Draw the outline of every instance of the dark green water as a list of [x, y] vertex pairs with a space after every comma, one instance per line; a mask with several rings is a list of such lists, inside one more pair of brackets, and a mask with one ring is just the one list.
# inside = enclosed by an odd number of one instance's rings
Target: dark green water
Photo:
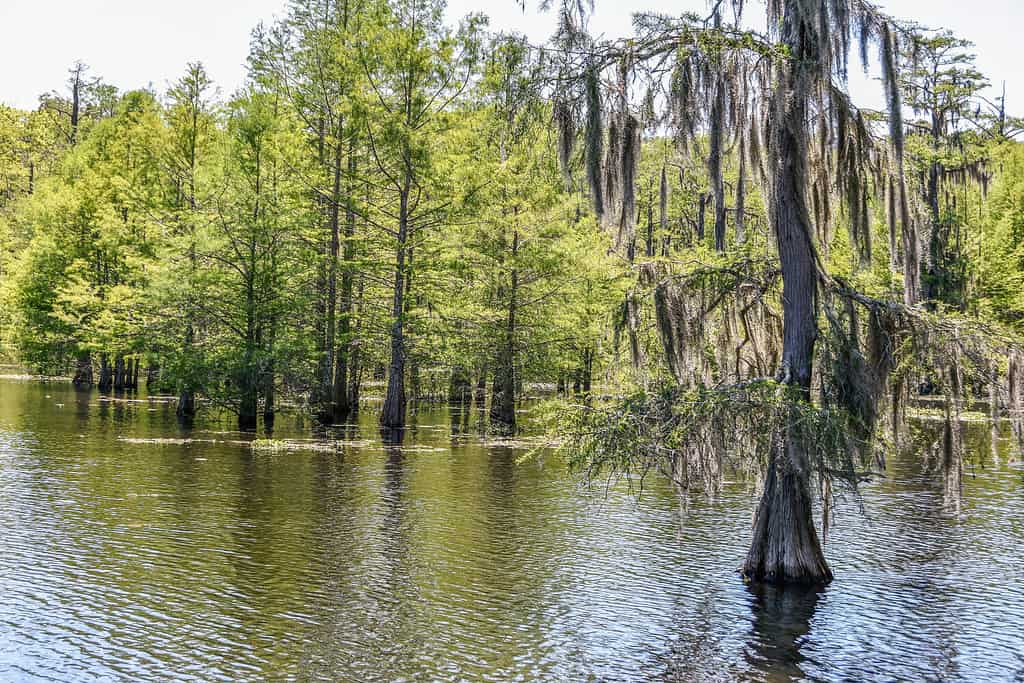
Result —
[[[913, 457], [891, 463], [887, 478], [865, 487], [863, 515], [852, 501], [842, 506], [826, 550], [838, 580], [822, 592], [748, 590], [734, 573], [745, 551], [754, 501], [744, 487], [734, 487], [718, 502], [696, 500], [685, 517], [670, 490], [649, 481], [639, 502], [622, 487], [584, 492], [556, 461], [517, 463], [521, 450], [454, 433], [448, 412], [422, 413], [402, 449], [379, 445], [371, 409], [338, 452], [254, 453], [226, 419], [210, 414], [190, 432], [181, 432], [167, 403], [111, 401], [58, 384], [0, 381], [0, 681], [115, 681], [426, 681], [1023, 680], [1024, 663], [1024, 468], [1007, 464], [1008, 442], [999, 467], [980, 446], [966, 480], [966, 502], [960, 518], [942, 513], [941, 488]], [[284, 416], [274, 438], [310, 439], [309, 427]]]

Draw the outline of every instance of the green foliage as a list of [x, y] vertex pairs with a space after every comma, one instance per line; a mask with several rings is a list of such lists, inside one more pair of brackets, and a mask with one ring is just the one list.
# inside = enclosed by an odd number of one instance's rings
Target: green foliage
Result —
[[636, 391], [611, 404], [580, 406], [564, 411], [557, 429], [566, 437], [562, 447], [567, 452], [571, 467], [586, 474], [588, 481], [628, 476], [642, 479], [654, 471], [668, 477], [683, 491], [701, 491], [712, 496], [720, 491], [724, 478], [747, 477], [762, 470], [768, 454], [781, 446], [782, 429], [789, 424], [807, 450], [810, 466], [824, 477], [846, 483], [853, 491], [866, 474], [866, 461], [850, 456], [863, 450], [856, 436], [847, 428], [850, 416], [840, 409], [816, 406], [793, 394], [793, 389], [768, 378], [734, 385], [680, 387], [674, 382]]

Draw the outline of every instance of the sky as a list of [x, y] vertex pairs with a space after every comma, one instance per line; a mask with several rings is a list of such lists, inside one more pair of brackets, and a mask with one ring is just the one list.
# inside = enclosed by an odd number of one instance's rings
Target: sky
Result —
[[[34, 108], [41, 93], [64, 87], [68, 67], [79, 59], [90, 66], [92, 74], [124, 90], [152, 86], [161, 92], [183, 73], [188, 61], [202, 61], [224, 95], [233, 92], [243, 81], [251, 29], [261, 22], [269, 22], [282, 13], [287, 0], [23, 0], [0, 0], [0, 64], [6, 65], [0, 80], [0, 102], [21, 108]], [[1017, 28], [1024, 24], [1024, 0], [881, 0], [880, 4], [893, 15], [935, 28], [947, 28], [974, 42], [980, 68], [998, 88], [1006, 80], [1008, 109], [1014, 114], [1024, 114], [1024, 43]], [[541, 42], [553, 31], [554, 17], [549, 13], [523, 12], [515, 0], [449, 0], [448, 15], [453, 24], [467, 12], [483, 12], [491, 17], [491, 29], [523, 32], [536, 42]], [[593, 33], [615, 38], [629, 33], [631, 13], [641, 10], [671, 14], [706, 9], [708, 0], [597, 0], [590, 26]], [[851, 91], [861, 106], [882, 107], [881, 86], [857, 74], [851, 77]], [[748, 14], [758, 11], [756, 0], [748, 5]], [[527, 6], [536, 6], [536, 0], [527, 0]]]

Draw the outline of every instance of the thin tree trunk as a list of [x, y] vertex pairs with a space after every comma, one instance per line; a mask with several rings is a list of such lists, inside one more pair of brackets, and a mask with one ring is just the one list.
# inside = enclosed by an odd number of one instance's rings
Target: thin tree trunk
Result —
[[108, 356], [105, 354], [101, 354], [100, 375], [98, 388], [102, 391], [106, 391], [112, 388], [113, 382], [112, 369], [109, 362]]
[[[348, 403], [350, 416], [359, 411], [360, 392], [362, 376], [362, 365], [361, 346], [359, 342], [362, 326], [361, 317], [357, 315], [354, 335], [355, 339], [349, 343], [349, 372]], [[364, 287], [364, 283], [360, 280], [356, 299], [357, 303], [353, 303], [353, 310], [361, 311]]]
[[[515, 350], [517, 295], [519, 281], [517, 267], [513, 266], [510, 275], [509, 301], [507, 312], [507, 320], [504, 338], [495, 368], [494, 389], [490, 414], [491, 422], [503, 432], [514, 433], [516, 426], [515, 406], [516, 400], [516, 376], [515, 371], [516, 357]], [[519, 230], [513, 230], [512, 255], [514, 265], [519, 247]]]
[[478, 411], [482, 411], [485, 407], [486, 403], [486, 368], [481, 368], [479, 372], [478, 378], [474, 395], [474, 402]]
[[380, 419], [381, 426], [390, 430], [401, 430], [405, 425], [407, 399], [405, 391], [405, 344], [404, 331], [406, 262], [409, 227], [409, 196], [411, 185], [411, 174], [407, 169], [400, 193], [399, 202], [399, 228], [397, 236], [395, 269], [393, 293], [392, 322], [390, 337], [391, 354], [386, 395]]
[[739, 168], [736, 189], [735, 230], [736, 240], [738, 244], [744, 243], [746, 239], [745, 225], [746, 217], [746, 165], [747, 161], [746, 144], [746, 138], [740, 135], [739, 160]]
[[331, 203], [329, 209], [329, 229], [330, 233], [325, 265], [326, 287], [323, 328], [325, 336], [321, 353], [319, 372], [318, 404], [315, 409], [321, 422], [332, 422], [336, 416], [335, 395], [335, 360], [337, 325], [337, 275], [340, 250], [340, 216], [342, 161], [342, 150], [340, 141], [336, 140], [331, 165], [333, 179], [332, 184]]
[[724, 180], [722, 172], [722, 158], [724, 142], [725, 92], [724, 85], [720, 79], [715, 88], [715, 95], [712, 106], [709, 139], [709, 152], [707, 164], [714, 202], [714, 229], [715, 249], [719, 252], [724, 252], [726, 247], [726, 231], [727, 227]]
[[706, 234], [706, 212], [708, 201], [708, 195], [702, 192], [699, 198], [699, 203], [697, 227], [697, 238], [698, 244], [702, 244], [704, 242]]
[[351, 181], [357, 169], [354, 149], [350, 146], [347, 167], [349, 180], [346, 195], [345, 238], [343, 250], [343, 264], [341, 283], [341, 307], [338, 322], [337, 343], [333, 398], [335, 422], [345, 421], [351, 411], [349, 384], [351, 345], [351, 327], [354, 281], [353, 264], [355, 256], [354, 241], [356, 218]]

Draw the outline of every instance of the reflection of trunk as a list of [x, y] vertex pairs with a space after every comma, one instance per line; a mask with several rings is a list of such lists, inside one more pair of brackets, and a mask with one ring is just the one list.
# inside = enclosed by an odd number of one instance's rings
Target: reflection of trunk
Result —
[[[812, 74], [806, 72], [819, 59], [812, 40], [804, 33], [799, 0], [785, 0], [782, 36], [793, 57], [778, 67], [776, 87], [784, 89], [774, 98], [773, 193], [772, 219], [774, 223], [783, 280], [783, 355], [780, 379], [788, 387], [788, 399], [809, 403], [814, 350], [817, 336], [817, 283], [816, 260], [803, 188], [807, 177], [807, 112]], [[831, 581], [832, 576], [824, 557], [813, 522], [810, 485], [811, 465], [797, 408], [790, 409], [770, 454], [765, 486], [755, 520], [752, 543], [743, 568], [744, 575], [751, 581], [774, 583], [814, 583]]]
[[1024, 454], [1024, 359], [1019, 351], [1012, 351], [1009, 358], [1008, 373], [1008, 396], [1011, 427], [1014, 437], [1015, 447], [1018, 454]]
[[391, 354], [386, 395], [380, 419], [381, 425], [388, 429], [402, 429], [405, 424], [406, 403], [405, 382], [405, 340], [404, 329], [405, 307], [405, 288], [407, 243], [409, 236], [409, 199], [412, 181], [411, 172], [407, 170], [399, 195], [399, 226], [397, 234], [396, 255], [393, 292], [392, 321], [390, 336]]
[[515, 408], [516, 396], [516, 379], [515, 368], [516, 360], [515, 347], [517, 300], [519, 278], [515, 263], [519, 247], [519, 231], [514, 229], [511, 254], [513, 265], [510, 275], [510, 286], [508, 292], [508, 303], [506, 328], [496, 362], [494, 380], [494, 389], [490, 414], [491, 422], [503, 432], [512, 433], [516, 426]]
[[941, 467], [944, 484], [944, 505], [949, 511], [960, 512], [963, 484], [963, 446], [961, 430], [961, 403], [962, 391], [958, 365], [951, 364], [948, 370], [948, 395], [945, 401], [945, 418]]
[[768, 585], [750, 586], [752, 621], [748, 642], [752, 644], [748, 656], [752, 661], [773, 663], [773, 670], [777, 675], [776, 680], [798, 680], [805, 676], [802, 665], [807, 658], [805, 641], [824, 591], [818, 586], [799, 587], [795, 586], [779, 587]]

